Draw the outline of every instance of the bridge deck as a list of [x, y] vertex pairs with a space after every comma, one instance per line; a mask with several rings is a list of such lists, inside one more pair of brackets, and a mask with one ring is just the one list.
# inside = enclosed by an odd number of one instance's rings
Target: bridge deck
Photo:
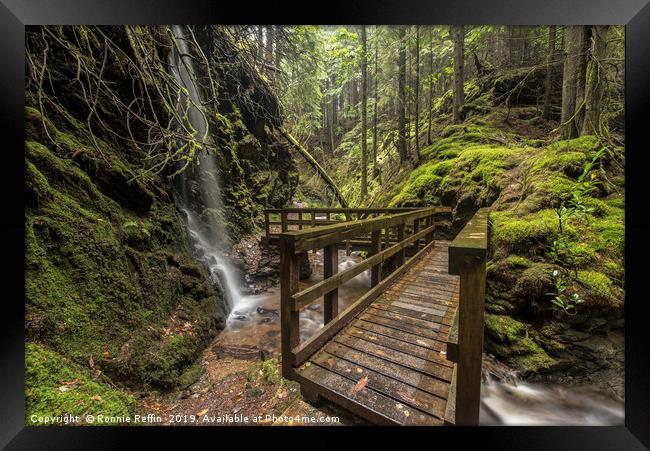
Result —
[[459, 294], [459, 277], [448, 273], [448, 242], [436, 241], [434, 247], [320, 349], [295, 370], [304, 392], [326, 398], [370, 421], [381, 424], [432, 425], [454, 422], [455, 363], [446, 360], [446, 343], [458, 304]]

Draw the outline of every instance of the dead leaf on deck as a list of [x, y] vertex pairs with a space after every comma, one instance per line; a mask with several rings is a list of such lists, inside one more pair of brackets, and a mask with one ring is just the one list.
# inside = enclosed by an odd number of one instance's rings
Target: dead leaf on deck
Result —
[[358, 392], [360, 391], [365, 387], [368, 382], [368, 377], [367, 375], [358, 381], [354, 388], [354, 392]]
[[327, 363], [330, 368], [332, 368], [333, 367], [335, 362], [333, 358], [331, 358], [331, 357], [327, 359]]

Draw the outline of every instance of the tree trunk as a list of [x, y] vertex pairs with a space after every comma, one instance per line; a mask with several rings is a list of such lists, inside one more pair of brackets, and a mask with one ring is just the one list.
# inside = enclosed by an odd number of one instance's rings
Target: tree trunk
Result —
[[373, 178], [377, 177], [378, 173], [377, 162], [377, 157], [378, 145], [377, 141], [378, 137], [378, 105], [379, 101], [378, 88], [378, 48], [379, 44], [378, 37], [378, 27], [375, 27], [375, 54], [374, 69], [375, 77], [374, 89], [373, 128], [373, 147], [372, 151], [373, 169]]
[[361, 152], [362, 156], [361, 169], [361, 188], [360, 199], [362, 203], [367, 195], [367, 168], [368, 164], [367, 151], [367, 43], [366, 26], [362, 24], [361, 29], [362, 57], [361, 72], [361, 120], [362, 124], [361, 131]]
[[584, 54], [582, 54], [584, 46], [585, 30], [585, 26], [567, 26], [565, 30], [565, 56], [563, 74], [562, 99], [562, 114], [561, 119], [563, 139], [569, 139], [577, 137], [580, 129], [579, 125], [577, 110], [581, 108], [582, 99], [579, 95], [578, 90], [579, 83], [582, 83]]
[[399, 97], [398, 108], [398, 132], [399, 138], [398, 145], [398, 149], [401, 165], [405, 164], [408, 158], [407, 141], [406, 119], [405, 115], [406, 111], [406, 31], [404, 26], [398, 26], [398, 33], [399, 39], [398, 62], [399, 67], [398, 76], [398, 93]]
[[419, 119], [420, 121], [419, 108], [420, 101], [419, 97], [420, 93], [419, 91], [420, 79], [420, 30], [419, 25], [416, 25], [416, 34], [415, 57], [415, 68], [416, 72], [415, 77], [415, 138], [416, 164], [419, 164], [420, 160], [420, 147], [419, 140], [420, 136], [419, 129]]
[[582, 128], [581, 135], [596, 134], [601, 131], [600, 120], [605, 84], [605, 78], [604, 69], [602, 62], [606, 55], [606, 42], [609, 26], [593, 26], [591, 32], [592, 40], [586, 72], [585, 99], [585, 107], [584, 120]]
[[257, 49], [256, 55], [258, 59], [258, 61], [261, 61], [264, 56], [264, 50], [263, 31], [263, 27], [261, 26], [257, 26]]
[[349, 208], [347, 202], [336, 185], [324, 169], [310, 154], [307, 149], [300, 145], [296, 139], [287, 131], [281, 127], [278, 130], [283, 137], [298, 151], [319, 175], [330, 189], [342, 208]]
[[270, 25], [266, 27], [266, 61], [269, 65], [273, 63], [273, 54], [274, 32], [274, 25]]
[[433, 52], [433, 26], [430, 29], [429, 57], [429, 81], [428, 104], [428, 120], [427, 141], [427, 145], [431, 145], [432, 135], [432, 126], [433, 104], [433, 91], [434, 87], [433, 78], [434, 63]]
[[545, 86], [543, 110], [543, 115], [544, 119], [549, 120], [551, 117], [551, 96], [553, 84], [553, 79], [552, 75], [555, 56], [556, 26], [549, 26], [548, 35], [548, 45], [547, 64], [545, 80]]
[[453, 92], [453, 121], [457, 124], [462, 122], [461, 111], [464, 101], [464, 28], [463, 24], [458, 26], [452, 26], [451, 30], [453, 38], [454, 48], [454, 69]]

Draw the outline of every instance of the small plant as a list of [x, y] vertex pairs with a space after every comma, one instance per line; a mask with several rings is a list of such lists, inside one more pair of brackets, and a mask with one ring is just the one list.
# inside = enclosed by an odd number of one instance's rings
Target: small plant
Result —
[[551, 302], [555, 306], [560, 309], [565, 313], [571, 315], [575, 315], [577, 312], [577, 306], [585, 301], [575, 292], [570, 295], [567, 295], [567, 281], [565, 275], [557, 270], [553, 270], [552, 274], [552, 279], [555, 287], [555, 291], [547, 294], [552, 296]]
[[547, 254], [560, 268], [553, 270], [551, 274], [555, 287], [555, 292], [549, 293], [552, 304], [567, 314], [576, 314], [578, 305], [584, 302], [578, 293], [566, 294], [568, 284], [572, 281], [576, 281], [578, 277], [578, 268], [585, 258], [584, 253], [575, 242], [569, 239], [566, 232], [566, 225], [571, 218], [582, 219], [594, 209], [585, 204], [584, 197], [592, 193], [600, 182], [592, 170], [606, 149], [601, 149], [596, 153], [591, 161], [587, 163], [575, 187], [559, 204], [555, 209], [558, 221], [558, 236], [549, 247]]

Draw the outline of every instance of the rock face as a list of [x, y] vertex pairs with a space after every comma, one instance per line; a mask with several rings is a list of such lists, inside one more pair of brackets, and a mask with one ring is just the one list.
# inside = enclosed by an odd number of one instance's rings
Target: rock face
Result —
[[[68, 83], [76, 76], [77, 65], [70, 65], [70, 49], [103, 53], [103, 49], [94, 48], [107, 40], [97, 38], [95, 29], [83, 28], [89, 46], [78, 49], [71, 27], [49, 30], [61, 40], [49, 43], [48, 71], [51, 79], [39, 94], [35, 84], [29, 84], [26, 95], [25, 204], [26, 339], [42, 344], [65, 360], [87, 368], [89, 359], [97, 370], [128, 385], [171, 387], [225, 323], [223, 300], [211, 283], [206, 269], [193, 259], [189, 234], [173, 202], [174, 188], [170, 178], [177, 166], [143, 175], [143, 167], [153, 162], [145, 146], [133, 144], [151, 138], [141, 124], [119, 115], [107, 94], [93, 94], [95, 111], [91, 115], [81, 89]], [[220, 214], [228, 223], [231, 238], [251, 233], [261, 215], [260, 204], [284, 204], [295, 188], [297, 179], [290, 154], [269, 140], [264, 127], [278, 122], [277, 103], [261, 80], [255, 78], [237, 58], [228, 54], [226, 66], [219, 63], [225, 56], [218, 53], [233, 50], [224, 34], [212, 35], [209, 27], [197, 30], [197, 39], [207, 41], [215, 65], [204, 67], [222, 87], [210, 113], [210, 128], [221, 153], [217, 156], [223, 184], [224, 210], [219, 212], [205, 210], [205, 214]], [[151, 88], [155, 80], [138, 80], [137, 71], [122, 71], [127, 58], [159, 58], [153, 63], [165, 62], [168, 47], [154, 48], [158, 38], [169, 34], [159, 27], [136, 27], [128, 37], [124, 27], [102, 27], [102, 31], [120, 51], [107, 51], [101, 77], [128, 106], [134, 83]], [[275, 275], [280, 259], [264, 254], [257, 269], [261, 278]], [[30, 49], [40, 52], [46, 44], [39, 29], [27, 33]], [[272, 119], [255, 116], [247, 102], [251, 98], [274, 112]], [[163, 100], [151, 98], [152, 117], [167, 117]], [[133, 38], [148, 42], [153, 48], [149, 55], [139, 54]], [[29, 390], [38, 390], [39, 379], [31, 378]], [[125, 139], [127, 127], [135, 141]]]

